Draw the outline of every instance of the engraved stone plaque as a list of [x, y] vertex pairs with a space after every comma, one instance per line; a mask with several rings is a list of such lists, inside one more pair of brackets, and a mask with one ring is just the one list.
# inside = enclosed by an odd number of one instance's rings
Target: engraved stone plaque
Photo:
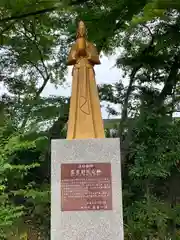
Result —
[[86, 211], [91, 210], [95, 211], [106, 210], [112, 210], [112, 194], [111, 171], [111, 163], [84, 163], [74, 164], [68, 163], [70, 164], [61, 164], [61, 211]]
[[120, 144], [120, 139], [110, 138], [105, 138], [103, 139], [82, 139], [68, 140], [62, 139], [52, 140], [51, 147], [51, 221], [51, 239], [56, 240], [124, 240], [123, 223], [122, 198]]

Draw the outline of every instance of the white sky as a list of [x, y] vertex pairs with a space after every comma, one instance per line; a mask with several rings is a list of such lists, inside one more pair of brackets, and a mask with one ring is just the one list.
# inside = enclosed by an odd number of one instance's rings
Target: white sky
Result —
[[[96, 79], [96, 83], [99, 84], [104, 84], [102, 83], [111, 84], [119, 81], [122, 77], [123, 72], [119, 69], [115, 67], [114, 68], [116, 57], [115, 55], [114, 55], [110, 57], [102, 56], [101, 61], [101, 65], [99, 65], [95, 66]], [[53, 95], [66, 96], [70, 96], [71, 94], [71, 86], [72, 78], [71, 74], [72, 70], [72, 67], [68, 67], [68, 73], [66, 78], [67, 80], [65, 87], [59, 87], [57, 90], [52, 84], [48, 83], [42, 94], [44, 96]], [[108, 118], [108, 115], [106, 111], [105, 112], [105, 107], [107, 104], [103, 102], [103, 106], [104, 106], [101, 111], [102, 111], [102, 116], [104, 119]], [[119, 107], [121, 106], [113, 104], [112, 106], [119, 112], [120, 111]], [[115, 116], [111, 117], [109, 118], [117, 118], [120, 116], [114, 117]]]
[[[96, 83], [99, 84], [104, 84], [102, 83], [111, 84], [117, 82], [122, 78], [123, 71], [122, 71], [114, 66], [116, 61], [116, 55], [114, 55], [109, 57], [103, 56], [101, 58], [101, 65], [99, 65], [95, 66], [96, 79]], [[71, 90], [72, 74], [71, 76], [72, 71], [72, 67], [68, 67], [68, 73], [66, 77], [66, 81], [64, 85], [57, 88], [52, 84], [50, 83], [47, 84], [43, 92], [42, 91], [42, 96], [56, 95], [61, 96], [67, 96], [67, 97], [71, 95]], [[102, 104], [104, 107], [103, 106], [101, 110], [102, 112], [102, 116], [104, 119], [108, 118], [108, 115], [106, 111], [105, 112], [105, 106], [107, 106], [107, 103], [103, 102]], [[0, 94], [7, 92], [7, 91], [1, 82], [0, 85]], [[120, 109], [119, 105], [111, 104], [119, 113]], [[110, 118], [119, 118], [119, 116], [115, 117], [116, 116], [111, 117], [110, 115]]]
[[[95, 66], [96, 79], [96, 83], [98, 84], [102, 84], [104, 83], [108, 84], [112, 84], [119, 81], [120, 79], [122, 80], [123, 71], [122, 70], [115, 67], [115, 63], [117, 55], [114, 55], [109, 57], [103, 56], [101, 58], [101, 65], [99, 65]], [[72, 70], [72, 67], [68, 67], [68, 73], [66, 77], [66, 82], [64, 87], [62, 86], [57, 88], [52, 84], [48, 83], [44, 90], [42, 94], [44, 96], [54, 95], [63, 96], [70, 96], [71, 94], [71, 86], [72, 78], [71, 74]], [[101, 108], [103, 120], [104, 119], [108, 118], [108, 114], [105, 110], [105, 107], [108, 104], [103, 102], [102, 104], [104, 107]], [[6, 91], [2, 84], [0, 82], [0, 94], [1, 94]], [[112, 104], [112, 105], [119, 113], [121, 109], [119, 105]], [[128, 80], [124, 79], [123, 82], [126, 86], [128, 84]], [[180, 113], [175, 113], [172, 115], [180, 117]], [[119, 116], [110, 116], [110, 118], [119, 118]]]

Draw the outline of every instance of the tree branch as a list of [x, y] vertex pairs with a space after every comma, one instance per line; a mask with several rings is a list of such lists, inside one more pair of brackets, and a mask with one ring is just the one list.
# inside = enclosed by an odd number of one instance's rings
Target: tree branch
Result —
[[36, 48], [39, 53], [41, 62], [42, 62], [43, 66], [47, 76], [49, 75], [47, 68], [44, 62], [43, 55], [43, 54], [40, 48], [39, 47], [39, 46], [36, 40], [36, 34], [34, 31], [34, 36], [33, 35], [32, 32], [31, 32], [26, 28], [25, 23], [23, 26], [25, 30], [26, 31], [31, 34], [31, 36], [35, 38], [34, 39], [34, 40], [29, 37], [26, 33], [26, 32], [23, 33], [26, 38], [34, 44], [35, 44]]
[[14, 21], [12, 22], [6, 26], [5, 27], [0, 33], [0, 35], [1, 35], [7, 31], [13, 26], [16, 21]]
[[143, 24], [141, 25], [146, 28], [148, 31], [151, 37], [152, 39], [153, 37], [153, 35], [150, 29], [147, 25]]
[[140, 64], [140, 65], [133, 69], [130, 76], [130, 80], [128, 88], [126, 94], [124, 101], [123, 107], [121, 120], [120, 127], [120, 136], [122, 135], [124, 128], [124, 123], [126, 120], [128, 116], [127, 117], [128, 113], [128, 103], [130, 95], [132, 91], [132, 86], [134, 82], [136, 73], [139, 71], [142, 66], [142, 64]]
[[[23, 13], [19, 15], [12, 15], [12, 16], [0, 19], [0, 23], [9, 22], [7, 21], [17, 20], [25, 18], [32, 16], [34, 16], [47, 13], [52, 12], [58, 9], [59, 9], [60, 6], [56, 6], [58, 7], [51, 7], [39, 10], [26, 13]], [[79, 0], [73, 1], [75, 0], [71, 0], [67, 5], [69, 6], [73, 6], [78, 5], [82, 3], [86, 3], [86, 0]], [[46, 4], [47, 2], [48, 1], [44, 1]], [[42, 3], [44, 2], [43, 1], [41, 2]], [[58, 2], [57, 0], [56, 3]]]
[[[127, 117], [128, 113], [128, 104], [130, 93], [131, 95], [132, 85], [133, 85], [136, 73], [140, 70], [143, 65], [143, 63], [141, 63], [134, 68], [132, 70], [130, 77], [130, 81], [126, 94], [124, 101], [122, 113], [120, 128], [120, 136], [122, 135], [124, 128], [124, 124], [128, 116]], [[154, 37], [155, 36], [151, 35], [152, 37], [150, 42], [146, 48], [141, 52], [141, 55], [148, 54], [149, 50], [150, 52], [154, 43]]]
[[[124, 101], [121, 120], [120, 122], [119, 129], [120, 142], [121, 142], [120, 146], [122, 150], [121, 159], [122, 157], [122, 162], [125, 162], [126, 156], [128, 155], [129, 151], [129, 147], [130, 141], [132, 137], [132, 123], [128, 130], [127, 134], [123, 139], [123, 134], [125, 126], [125, 122], [127, 121], [128, 117], [128, 104], [130, 95], [132, 91], [132, 87], [135, 80], [136, 73], [142, 68], [143, 64], [144, 63], [140, 63], [134, 68], [133, 68], [130, 76], [130, 80], [129, 84]], [[152, 38], [150, 42], [146, 48], [141, 52], [141, 55], [147, 54], [151, 50], [154, 43], [154, 37], [152, 34]]]
[[173, 87], [176, 85], [177, 81], [177, 76], [179, 68], [179, 62], [180, 64], [178, 53], [175, 57], [172, 65], [171, 68], [169, 75], [161, 92], [158, 98], [157, 99], [157, 105], [159, 106], [163, 103], [167, 96], [171, 94], [173, 90]]
[[39, 73], [42, 77], [44, 80], [46, 78], [43, 73], [43, 71], [41, 71], [41, 70], [36, 64], [29, 60], [28, 61]]
[[35, 104], [31, 106], [30, 106], [27, 111], [25, 115], [24, 119], [21, 126], [21, 129], [24, 129], [28, 120], [28, 118], [33, 108], [34, 107], [37, 100], [44, 89], [49, 79], [49, 78], [48, 76], [45, 80], [44, 78], [44, 81], [42, 85], [36, 93], [33, 100], [31, 101]]
[[26, 13], [24, 13], [20, 15], [16, 15], [9, 17], [1, 19], [0, 18], [0, 23], [8, 22], [9, 21], [21, 19], [26, 18], [31, 16], [40, 15], [38, 14], [43, 14], [54, 11], [55, 10], [59, 8], [57, 7], [50, 7], [52, 8], [48, 8], [32, 12]]
[[[50, 73], [49, 75], [48, 70], [44, 62], [43, 58], [43, 54], [38, 45], [36, 41], [36, 37], [34, 37], [34, 40], [29, 37], [26, 33], [27, 32], [23, 32], [24, 36], [30, 41], [34, 43], [40, 55], [40, 58], [46, 74], [46, 76], [45, 77], [43, 73], [35, 64], [34, 65], [31, 61], [29, 61], [37, 70], [41, 75], [43, 79], [43, 83], [42, 85], [35, 94], [33, 101], [35, 105], [36, 100], [37, 100], [44, 89], [47, 83], [50, 78]], [[29, 107], [27, 112], [26, 112], [24, 120], [21, 126], [22, 129], [24, 129], [26, 124], [28, 120], [28, 118], [31, 112], [33, 107], [34, 107], [34, 105]], [[24, 26], [23, 26], [25, 30], [26, 31], [28, 32], [33, 36], [31, 32]], [[34, 35], [36, 34], [35, 32]]]

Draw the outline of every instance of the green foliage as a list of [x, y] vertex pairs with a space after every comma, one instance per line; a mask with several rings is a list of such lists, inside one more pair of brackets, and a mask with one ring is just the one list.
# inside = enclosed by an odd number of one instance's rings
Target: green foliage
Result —
[[23, 208], [21, 207], [14, 206], [12, 205], [2, 204], [0, 208], [0, 239], [6, 239], [7, 235], [8, 232], [8, 234], [12, 231], [13, 231], [12, 227], [15, 223], [16, 225], [16, 220], [23, 216]]
[[[116, 83], [99, 86], [100, 97], [101, 101], [117, 104], [121, 110], [121, 124], [112, 122], [110, 129], [106, 129], [106, 137], [121, 137], [122, 159], [124, 221], [125, 239], [178, 239], [180, 230], [180, 207], [179, 202], [180, 196], [179, 187], [180, 127], [179, 121], [174, 121], [172, 115], [177, 109], [179, 104], [180, 88], [179, 76], [180, 68], [180, 2], [167, 0], [139, 1], [95, 0], [58, 1], [12, 0], [8, 1], [2, 0], [0, 4], [0, 81], [7, 91], [0, 96], [0, 232], [0, 239], [8, 239], [9, 234], [28, 232], [28, 227], [33, 226], [41, 234], [43, 239], [50, 239], [49, 233], [50, 219], [50, 141], [54, 138], [66, 138], [66, 126], [69, 104], [69, 100], [61, 96], [42, 97], [42, 93], [49, 82], [59, 87], [64, 81], [64, 76], [66, 72], [66, 59], [69, 46], [74, 39], [77, 20], [83, 19], [87, 26], [89, 39], [96, 43], [99, 51], [110, 54], [121, 48], [116, 65], [124, 71], [123, 79]], [[118, 115], [117, 111], [108, 105], [107, 110], [110, 115]], [[21, 225], [26, 222], [26, 229]]]
[[[180, 135], [180, 127], [179, 122], [175, 123], [165, 116], [158, 116], [149, 111], [142, 114], [146, 115], [138, 118], [134, 126], [133, 133], [132, 144], [130, 148], [129, 163], [129, 180], [132, 184], [131, 191], [134, 193], [132, 205], [128, 204], [125, 210], [125, 218], [127, 222], [127, 239], [143, 239], [147, 238], [151, 239], [156, 238], [161, 239], [165, 239], [165, 237], [172, 236], [170, 232], [171, 224], [173, 221], [174, 226], [178, 225], [179, 220], [179, 215], [178, 211], [179, 205], [171, 205], [171, 200], [167, 202], [167, 199], [172, 197], [177, 194], [177, 193], [173, 185], [169, 182], [173, 176], [177, 175], [179, 180], [179, 174], [178, 165], [180, 153], [179, 151]], [[137, 188], [138, 186], [141, 190], [141, 193]], [[172, 193], [169, 188], [173, 188]]]

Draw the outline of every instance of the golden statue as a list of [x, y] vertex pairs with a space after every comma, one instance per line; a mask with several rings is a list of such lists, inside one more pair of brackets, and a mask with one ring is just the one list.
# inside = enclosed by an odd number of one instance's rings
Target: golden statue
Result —
[[91, 43], [87, 41], [86, 36], [86, 30], [84, 22], [80, 21], [77, 32], [76, 41], [71, 48], [68, 59], [68, 65], [74, 65], [72, 73], [73, 78], [72, 87], [72, 93], [70, 103], [70, 108], [68, 124], [67, 139], [78, 139], [99, 138], [103, 138], [105, 137], [102, 117], [101, 114], [100, 104], [97, 87], [95, 80], [95, 73], [93, 68], [95, 64], [100, 64], [99, 56], [96, 47]]

